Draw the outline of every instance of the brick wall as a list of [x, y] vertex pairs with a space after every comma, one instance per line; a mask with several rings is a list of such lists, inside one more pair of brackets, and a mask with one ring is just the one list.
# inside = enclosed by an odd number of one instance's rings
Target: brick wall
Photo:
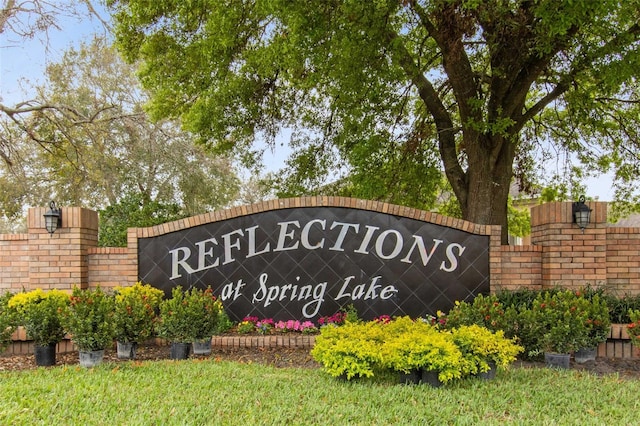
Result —
[[29, 287], [29, 267], [30, 263], [29, 246], [29, 234], [0, 234], [0, 292], [7, 291], [16, 292]]
[[606, 223], [607, 203], [593, 202], [588, 204], [592, 211], [591, 224], [582, 232], [572, 221], [571, 203], [550, 203], [534, 206], [531, 211], [532, 223], [531, 246], [500, 246], [498, 228], [479, 225], [418, 210], [379, 202], [337, 197], [320, 196], [270, 201], [200, 215], [148, 228], [129, 229], [127, 248], [97, 248], [98, 218], [96, 212], [76, 207], [62, 207], [62, 227], [51, 236], [44, 229], [44, 207], [29, 209], [28, 232], [24, 234], [0, 235], [0, 291], [18, 291], [22, 289], [47, 288], [71, 289], [74, 285], [110, 287], [132, 285], [137, 279], [137, 258], [138, 238], [163, 234], [210, 222], [282, 208], [321, 206], [336, 206], [364, 209], [413, 218], [478, 234], [490, 236], [490, 276], [492, 292], [501, 289], [565, 287], [574, 288], [586, 285], [603, 286], [620, 295], [640, 293], [640, 228], [612, 227]]
[[88, 249], [87, 257], [88, 271], [88, 275], [87, 279], [89, 287], [100, 286], [104, 288], [111, 288], [117, 286], [127, 286], [137, 282], [137, 257], [136, 252], [128, 248], [93, 247]]
[[627, 294], [640, 294], [640, 228], [627, 228], [609, 227], [607, 230], [606, 261], [606, 283], [609, 290], [619, 296], [623, 296]]
[[[572, 221], [572, 203], [549, 203], [536, 206], [531, 209], [532, 224], [531, 245], [521, 246], [500, 246], [499, 227], [485, 226], [414, 209], [379, 202], [358, 200], [348, 198], [319, 196], [269, 201], [201, 215], [148, 228], [129, 229], [127, 248], [97, 248], [98, 230], [97, 212], [75, 207], [62, 208], [62, 227], [50, 236], [44, 228], [44, 215], [46, 208], [31, 208], [28, 214], [28, 232], [24, 234], [0, 235], [0, 292], [55, 288], [71, 290], [75, 284], [84, 287], [108, 287], [132, 285], [137, 279], [137, 260], [138, 238], [163, 234], [210, 222], [281, 208], [324, 206], [350, 207], [381, 212], [430, 222], [490, 237], [490, 274], [491, 290], [529, 288], [538, 289], [558, 286], [575, 288], [587, 285], [602, 286], [619, 295], [640, 294], [640, 228], [613, 227], [607, 224], [607, 203], [587, 203], [592, 210], [591, 224], [582, 232]], [[628, 342], [619, 341], [618, 346], [628, 352]]]

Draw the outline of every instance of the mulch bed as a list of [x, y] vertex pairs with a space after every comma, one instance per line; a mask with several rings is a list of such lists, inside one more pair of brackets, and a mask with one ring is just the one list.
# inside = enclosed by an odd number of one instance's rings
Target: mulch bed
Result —
[[[311, 357], [308, 349], [288, 348], [218, 348], [214, 347], [211, 354], [206, 356], [195, 356], [195, 358], [209, 358], [217, 360], [226, 360], [244, 363], [258, 363], [281, 368], [293, 367], [310, 368], [320, 368], [319, 364]], [[577, 370], [588, 371], [598, 375], [618, 374], [621, 379], [640, 379], [640, 359], [620, 359], [598, 358], [596, 361], [579, 364], [572, 361], [571, 368]], [[36, 368], [34, 357], [31, 353], [30, 355], [22, 355], [0, 356], [0, 371], [28, 370]], [[137, 361], [151, 361], [166, 360], [170, 358], [170, 346], [163, 346], [150, 345], [139, 347], [136, 357]], [[77, 351], [63, 354], [58, 354], [56, 358], [56, 365], [76, 365], [80, 362]], [[513, 365], [517, 368], [544, 368], [544, 362], [518, 361]], [[106, 350], [104, 361], [116, 363], [130, 361], [118, 359], [115, 350]]]
[[[309, 349], [285, 348], [213, 348], [211, 355], [203, 356], [197, 356], [191, 355], [192, 358], [209, 358], [219, 360], [227, 360], [244, 363], [258, 363], [275, 366], [280, 368], [289, 367], [317, 368], [321, 366], [309, 355]], [[28, 370], [36, 368], [34, 354], [26, 355], [12, 355], [0, 356], [0, 371]], [[136, 356], [136, 361], [157, 361], [170, 359], [170, 346], [163, 346], [149, 345], [139, 347]], [[71, 352], [56, 355], [56, 365], [79, 365], [79, 357], [77, 352]], [[118, 359], [115, 350], [109, 349], [105, 351], [104, 362], [110, 362], [117, 363], [130, 361]]]

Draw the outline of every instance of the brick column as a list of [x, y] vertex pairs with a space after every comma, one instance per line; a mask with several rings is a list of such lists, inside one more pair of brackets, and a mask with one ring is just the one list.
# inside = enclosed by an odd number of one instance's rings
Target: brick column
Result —
[[89, 247], [96, 247], [98, 239], [98, 214], [94, 211], [77, 207], [62, 207], [62, 226], [51, 236], [46, 230], [44, 224], [44, 214], [48, 208], [42, 207], [30, 208], [28, 212], [29, 259], [29, 289], [52, 289], [71, 290], [75, 284], [85, 289], [88, 285], [88, 274], [87, 251]]
[[607, 203], [601, 202], [588, 202], [587, 205], [592, 209], [590, 222], [584, 233], [573, 223], [572, 202], [552, 202], [533, 207], [531, 211], [532, 233], [531, 238], [532, 244], [542, 246], [542, 288], [548, 288], [557, 286], [569, 288], [579, 288], [588, 285], [597, 286], [606, 284], [607, 275], [606, 260]]

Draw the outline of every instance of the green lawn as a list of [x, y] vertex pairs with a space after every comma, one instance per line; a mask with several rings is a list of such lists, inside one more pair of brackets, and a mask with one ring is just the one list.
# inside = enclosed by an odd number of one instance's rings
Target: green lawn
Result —
[[598, 377], [582, 372], [515, 368], [499, 372], [495, 380], [466, 379], [437, 389], [422, 385], [400, 385], [391, 377], [347, 382], [331, 378], [319, 369], [277, 368], [254, 364], [207, 360], [107, 363], [90, 370], [75, 366], [0, 373], [0, 425], [208, 425], [286, 424], [291, 425], [373, 425], [426, 424], [494, 425], [512, 424], [553, 425], [628, 425], [640, 422], [640, 381], [620, 379], [616, 376]]

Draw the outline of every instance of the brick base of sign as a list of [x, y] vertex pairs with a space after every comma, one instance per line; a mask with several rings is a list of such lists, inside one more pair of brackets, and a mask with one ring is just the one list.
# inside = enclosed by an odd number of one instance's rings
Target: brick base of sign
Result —
[[627, 324], [612, 324], [610, 332], [607, 341], [600, 344], [598, 348], [597, 356], [608, 358], [631, 359], [636, 359], [640, 358], [640, 348], [636, 347], [631, 343], [627, 330]]
[[[225, 349], [236, 348], [290, 348], [309, 349], [313, 348], [315, 341], [315, 335], [285, 335], [275, 335], [257, 336], [253, 335], [243, 336], [236, 335], [222, 336], [213, 336], [212, 341], [212, 347]], [[598, 347], [597, 356], [605, 358], [640, 359], [640, 349], [632, 345], [626, 330], [626, 324], [613, 324], [607, 342], [601, 343]], [[33, 354], [33, 342], [26, 339], [24, 335], [20, 334], [20, 338], [14, 339], [13, 343], [0, 356], [22, 355]], [[77, 350], [70, 340], [66, 339], [57, 345], [57, 353], [65, 353], [72, 352]], [[148, 344], [165, 345], [169, 343], [161, 339], [152, 339]]]
[[314, 346], [315, 340], [315, 336], [283, 335], [275, 336], [270, 335], [266, 336], [214, 336], [212, 340], [212, 347], [229, 348], [260, 348], [264, 347], [273, 348], [277, 347], [290, 348], [310, 349]]

